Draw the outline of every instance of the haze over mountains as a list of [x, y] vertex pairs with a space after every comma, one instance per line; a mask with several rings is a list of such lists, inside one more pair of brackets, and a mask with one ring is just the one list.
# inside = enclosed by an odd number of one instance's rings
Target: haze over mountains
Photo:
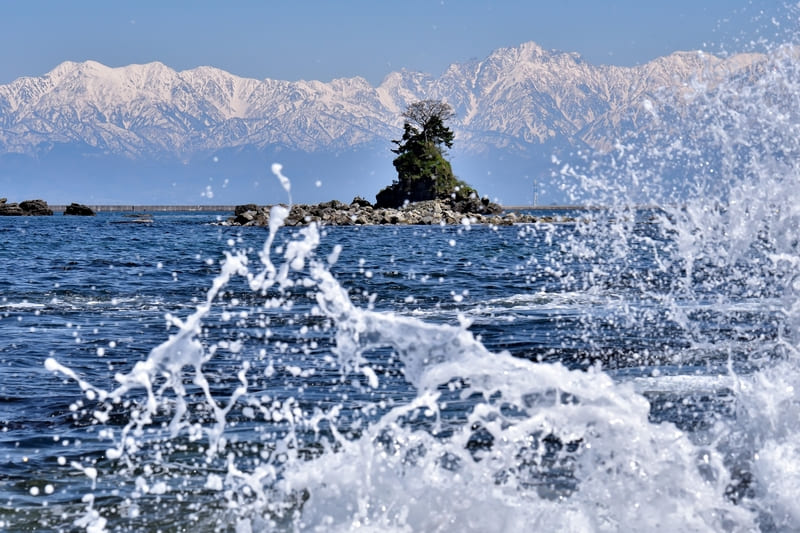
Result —
[[719, 75], [735, 74], [763, 60], [758, 54], [738, 55], [724, 60], [697, 52], [677, 52], [636, 67], [591, 65], [572, 53], [547, 51], [532, 42], [495, 51], [485, 59], [451, 65], [440, 77], [409, 71], [391, 72], [377, 88], [361, 78], [337, 79], [330, 82], [245, 79], [209, 66], [178, 72], [160, 63], [111, 68], [93, 61], [62, 63], [44, 76], [21, 78], [0, 87], [0, 194], [14, 201], [39, 196], [50, 202], [188, 204], [274, 203], [286, 198], [269, 171], [270, 163], [281, 162], [292, 181], [295, 201], [349, 200], [357, 194], [373, 200], [376, 192], [395, 178], [391, 139], [401, 136], [402, 112], [408, 103], [425, 98], [445, 99], [457, 112], [451, 125], [457, 135], [451, 158], [455, 174], [505, 204], [531, 204], [536, 181], [540, 204], [566, 201], [552, 174], [551, 154], [608, 147], [629, 131], [642, 127], [638, 118], [648, 101], [656, 101], [664, 89], [685, 87], [710, 68]]

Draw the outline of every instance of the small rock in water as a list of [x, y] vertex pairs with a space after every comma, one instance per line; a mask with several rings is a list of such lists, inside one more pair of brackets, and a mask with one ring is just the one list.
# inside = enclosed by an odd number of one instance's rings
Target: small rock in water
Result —
[[64, 215], [75, 216], [95, 216], [96, 214], [94, 210], [87, 206], [82, 204], [74, 203], [74, 202], [65, 208]]
[[53, 215], [53, 211], [49, 207], [46, 201], [39, 199], [31, 200], [24, 201], [19, 204], [26, 216], [49, 216]]
[[127, 214], [123, 215], [124, 220], [120, 220], [112, 221], [113, 224], [148, 224], [148, 225], [153, 223], [153, 218], [151, 214], [145, 213], [134, 213], [132, 214]]

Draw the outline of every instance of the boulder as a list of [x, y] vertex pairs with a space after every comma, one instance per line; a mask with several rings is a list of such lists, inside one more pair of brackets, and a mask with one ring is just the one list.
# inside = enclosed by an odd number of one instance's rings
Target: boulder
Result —
[[256, 212], [248, 210], [240, 213], [236, 214], [235, 219], [235, 223], [238, 225], [246, 225], [256, 219]]
[[355, 206], [360, 207], [373, 207], [371, 202], [359, 196], [356, 196], [352, 201], [350, 205], [351, 205], [351, 207]]
[[331, 201], [318, 204], [318, 207], [321, 209], [330, 208], [336, 210], [347, 210], [349, 206], [346, 205], [342, 202], [337, 200], [331, 200]]
[[21, 208], [17, 203], [9, 203], [3, 202], [0, 206], [0, 216], [22, 216], [25, 214]]
[[29, 200], [21, 202], [19, 206], [23, 211], [25, 216], [52, 216], [53, 212], [49, 207], [46, 201], [39, 199]]
[[459, 200], [452, 199], [451, 206], [454, 211], [461, 213], [473, 213], [500, 214], [502, 211], [502, 207], [497, 204], [492, 202], [486, 197], [480, 199], [476, 196], [472, 196], [468, 198]]
[[95, 216], [96, 214], [94, 210], [87, 206], [82, 204], [74, 203], [74, 202], [65, 208], [64, 215], [75, 216]]
[[254, 212], [258, 211], [258, 205], [250, 203], [252, 204], [245, 204], [236, 206], [234, 212], [234, 216], [238, 216], [243, 213], [250, 211]]

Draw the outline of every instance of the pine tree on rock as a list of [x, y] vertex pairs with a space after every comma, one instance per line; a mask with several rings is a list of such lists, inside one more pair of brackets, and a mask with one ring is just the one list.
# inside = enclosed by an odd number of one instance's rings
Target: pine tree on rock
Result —
[[475, 191], [465, 183], [454, 176], [450, 163], [445, 159], [445, 150], [453, 146], [454, 134], [444, 123], [454, 116], [453, 110], [447, 103], [435, 100], [424, 100], [410, 104], [403, 114], [405, 119], [402, 139], [391, 141], [398, 146], [391, 151], [399, 155], [392, 161], [399, 177], [389, 186], [379, 192], [376, 199], [376, 207], [399, 207], [405, 203], [437, 199], [451, 199], [462, 200], [476, 195]]

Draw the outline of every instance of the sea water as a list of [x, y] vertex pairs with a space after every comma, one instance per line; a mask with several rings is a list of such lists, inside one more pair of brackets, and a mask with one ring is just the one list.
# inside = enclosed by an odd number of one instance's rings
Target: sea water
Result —
[[[793, 49], [782, 48], [764, 70], [729, 82], [695, 87], [676, 128], [669, 95], [651, 105], [651, 144], [622, 141], [608, 154], [590, 155], [585, 163], [557, 164], [576, 198], [601, 209], [560, 213], [560, 221], [508, 227], [475, 225], [412, 227], [281, 227], [286, 210], [275, 207], [270, 228], [237, 228], [216, 224], [224, 215], [168, 213], [142, 224], [112, 213], [89, 219], [55, 217], [0, 220], [0, 333], [0, 523], [5, 530], [170, 531], [792, 531], [800, 528], [800, 420], [797, 361], [800, 279], [798, 179], [798, 75]], [[671, 178], [680, 173], [693, 190], [677, 190]], [[289, 192], [289, 182], [278, 165], [272, 169]]]

